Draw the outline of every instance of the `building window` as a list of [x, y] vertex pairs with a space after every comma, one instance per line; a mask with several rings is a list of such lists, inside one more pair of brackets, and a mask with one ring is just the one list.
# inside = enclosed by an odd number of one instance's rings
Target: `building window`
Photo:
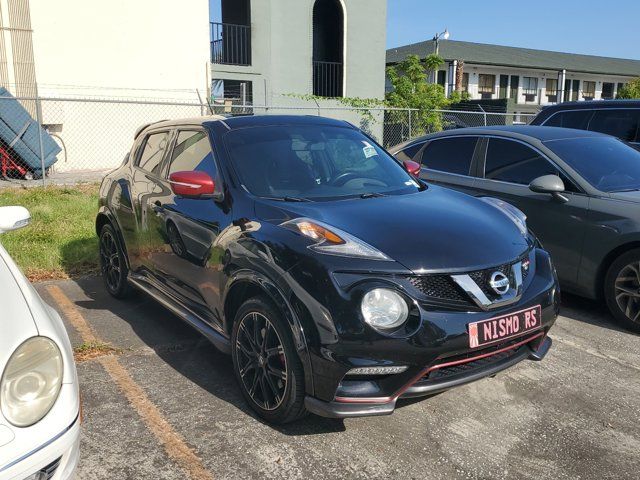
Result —
[[523, 77], [523, 82], [522, 86], [524, 97], [525, 95], [525, 101], [530, 102], [535, 100], [537, 94], [538, 86], [538, 79], [534, 77]]
[[467, 92], [469, 91], [469, 73], [467, 72], [462, 74], [462, 84], [461, 82], [462, 91]]
[[547, 98], [549, 102], [557, 102], [558, 96], [557, 98], [558, 91], [557, 93], [558, 87], [558, 79], [547, 78], [545, 88]]
[[592, 81], [584, 81], [583, 84], [583, 99], [586, 100], [593, 100], [595, 96], [596, 83]]
[[494, 93], [495, 89], [495, 82], [496, 78], [495, 75], [483, 74], [479, 74], [478, 89], [479, 93], [483, 99], [490, 99]]
[[620, 83], [617, 84], [617, 92], [621, 92], [619, 91], [624, 88], [625, 84], [620, 82]]
[[609, 82], [603, 82], [602, 87], [601, 99], [613, 99], [614, 93], [614, 84]]
[[340, 0], [316, 0], [313, 9], [313, 95], [327, 97], [343, 97], [343, 52], [344, 16]]

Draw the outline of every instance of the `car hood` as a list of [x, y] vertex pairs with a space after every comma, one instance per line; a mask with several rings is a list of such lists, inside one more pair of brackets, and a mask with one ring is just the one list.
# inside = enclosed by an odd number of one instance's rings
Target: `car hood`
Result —
[[0, 284], [2, 303], [2, 314], [0, 318], [0, 329], [2, 333], [0, 337], [0, 369], [4, 365], [6, 360], [23, 341], [38, 334], [34, 319], [28, 304], [12, 271], [11, 261], [3, 247], [0, 244]]
[[640, 203], [640, 191], [629, 191], [627, 192], [613, 192], [609, 193], [610, 198], [614, 199], [627, 201], [631, 202]]
[[524, 253], [529, 246], [528, 241], [509, 217], [493, 206], [465, 194], [437, 186], [430, 186], [427, 190], [413, 194], [361, 199], [352, 199], [324, 202], [287, 203], [274, 201], [259, 201], [256, 205], [256, 213], [263, 220], [274, 222], [300, 217], [309, 217], [339, 228], [355, 236], [381, 251], [414, 272], [438, 271], [461, 271], [485, 268], [510, 262]]

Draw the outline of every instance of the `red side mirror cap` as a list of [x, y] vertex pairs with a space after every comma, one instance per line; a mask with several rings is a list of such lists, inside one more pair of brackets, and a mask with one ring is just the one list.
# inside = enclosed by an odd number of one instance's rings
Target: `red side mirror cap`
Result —
[[175, 195], [190, 197], [198, 197], [208, 195], [213, 195], [215, 191], [215, 183], [208, 173], [200, 171], [180, 171], [171, 174], [169, 177], [169, 182], [172, 190]]
[[419, 176], [421, 169], [421, 168], [420, 164], [411, 160], [405, 160], [403, 163], [405, 168], [409, 174], [416, 176]]

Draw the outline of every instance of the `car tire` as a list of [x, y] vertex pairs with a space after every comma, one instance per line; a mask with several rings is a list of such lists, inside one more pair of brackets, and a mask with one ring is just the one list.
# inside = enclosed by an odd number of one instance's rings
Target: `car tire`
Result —
[[616, 321], [624, 327], [635, 332], [640, 332], [640, 249], [633, 249], [619, 256], [610, 266], [605, 277], [604, 286], [604, 295], [609, 309]]
[[125, 255], [121, 247], [114, 229], [112, 225], [107, 223], [102, 228], [100, 232], [99, 243], [99, 252], [100, 268], [102, 276], [106, 289], [113, 297], [121, 299], [126, 298], [132, 291], [127, 279], [128, 275], [128, 269]]
[[307, 414], [304, 404], [305, 391], [303, 366], [294, 346], [291, 330], [281, 313], [267, 298], [260, 296], [248, 300], [241, 306], [235, 316], [232, 334], [232, 356], [234, 372], [245, 400], [258, 415], [269, 423], [282, 424], [294, 421]]

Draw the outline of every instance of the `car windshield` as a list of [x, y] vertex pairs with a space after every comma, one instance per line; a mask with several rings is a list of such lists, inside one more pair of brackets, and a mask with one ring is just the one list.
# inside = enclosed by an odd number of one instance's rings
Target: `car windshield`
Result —
[[418, 191], [419, 185], [391, 156], [360, 132], [351, 128], [331, 126], [297, 126], [287, 125], [244, 128], [226, 133], [225, 141], [234, 168], [246, 189], [256, 196], [284, 199], [301, 199], [326, 200], [344, 197], [361, 197], [410, 193]]
[[585, 137], [550, 141], [545, 143], [548, 147], [582, 176], [586, 181], [599, 190], [605, 192], [640, 190], [640, 151], [613, 137]]

